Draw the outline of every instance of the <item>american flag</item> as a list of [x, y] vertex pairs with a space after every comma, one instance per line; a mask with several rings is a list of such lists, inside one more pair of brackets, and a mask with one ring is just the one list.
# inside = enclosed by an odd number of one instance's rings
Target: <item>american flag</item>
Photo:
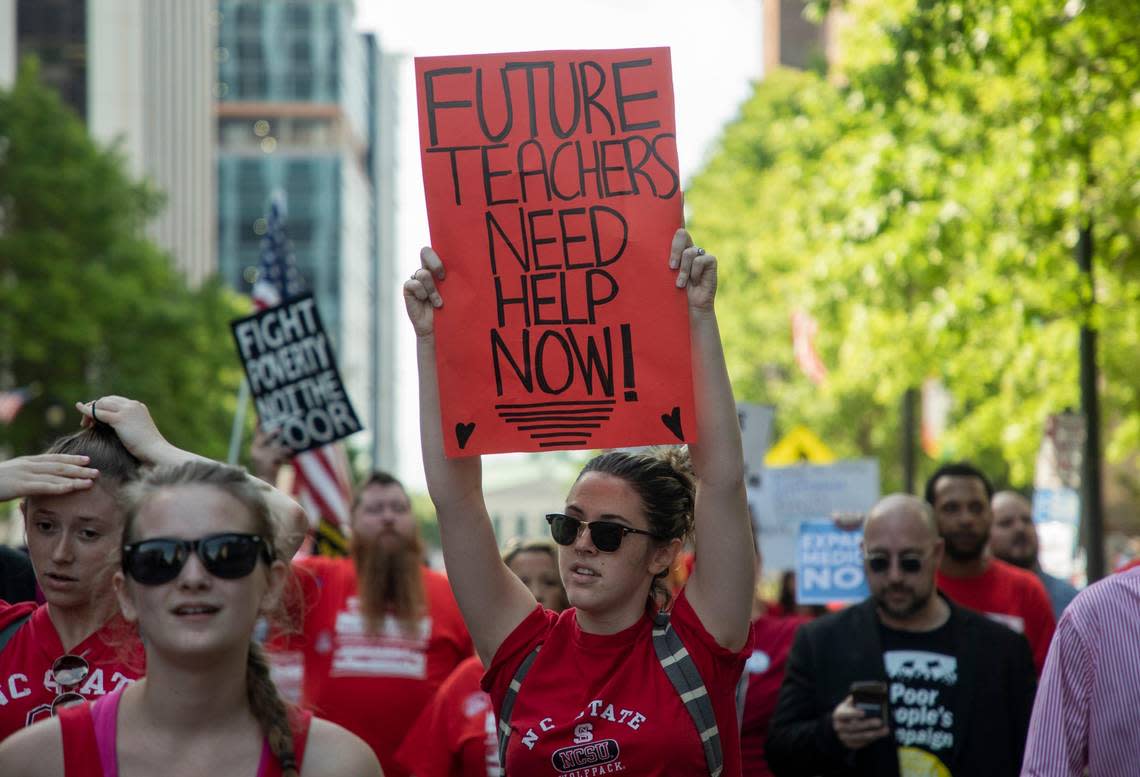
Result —
[[258, 311], [278, 305], [287, 299], [298, 295], [304, 291], [303, 282], [296, 267], [295, 258], [285, 232], [285, 222], [287, 214], [285, 195], [279, 191], [272, 194], [266, 225], [266, 231], [261, 240], [258, 272], [250, 294]]
[[0, 423], [9, 424], [13, 421], [25, 403], [31, 397], [31, 390], [27, 388], [19, 388], [0, 392]]
[[[294, 456], [294, 494], [311, 518], [319, 552], [328, 555], [342, 555], [346, 554], [345, 529], [348, 525], [351, 507], [351, 492], [348, 461], [342, 445], [335, 443]], [[265, 233], [261, 241], [258, 273], [251, 290], [251, 296], [257, 311], [272, 307], [304, 292], [303, 281], [298, 271], [285, 228], [287, 212], [284, 192], [277, 191], [271, 197]]]

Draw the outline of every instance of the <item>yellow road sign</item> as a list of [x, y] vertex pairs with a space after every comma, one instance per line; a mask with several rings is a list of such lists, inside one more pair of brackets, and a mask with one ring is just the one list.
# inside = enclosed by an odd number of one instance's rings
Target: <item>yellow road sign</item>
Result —
[[801, 463], [824, 464], [832, 463], [836, 460], [836, 456], [821, 439], [805, 426], [800, 425], [795, 427], [769, 449], [763, 462], [769, 466], [788, 466]]

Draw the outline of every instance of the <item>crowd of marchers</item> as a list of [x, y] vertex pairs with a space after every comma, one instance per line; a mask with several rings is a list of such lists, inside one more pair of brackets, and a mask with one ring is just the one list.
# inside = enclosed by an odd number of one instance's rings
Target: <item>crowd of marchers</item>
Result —
[[484, 501], [480, 458], [445, 457], [436, 367], [434, 314], [442, 305], [443, 260], [428, 248], [403, 294], [417, 343], [422, 445], [428, 487], [439, 521], [446, 573], [429, 568], [408, 492], [392, 475], [375, 471], [357, 487], [351, 506], [349, 556], [336, 558], [301, 553], [310, 526], [303, 509], [273, 486], [289, 451], [261, 432], [250, 450], [254, 473], [201, 458], [166, 442], [143, 403], [115, 395], [77, 404], [82, 426], [45, 452], [0, 462], [0, 501], [19, 500], [28, 555], [4, 548], [0, 563], [0, 774], [62, 777], [218, 774], [455, 777], [498, 775], [897, 775], [1070, 777], [1130, 774], [1140, 759], [1134, 702], [1140, 655], [1140, 569], [1121, 572], [1081, 592], [1042, 571], [1029, 501], [1019, 493], [995, 490], [985, 474], [966, 462], [943, 465], [929, 477], [922, 497], [894, 493], [879, 500], [863, 520], [862, 561], [870, 597], [824, 615], [758, 597], [761, 560], [747, 503], [740, 432], [713, 305], [718, 284], [716, 259], [679, 230], [665, 259], [688, 303], [697, 442], [685, 448], [605, 452], [591, 459], [549, 515], [550, 540], [514, 540], [501, 549]]

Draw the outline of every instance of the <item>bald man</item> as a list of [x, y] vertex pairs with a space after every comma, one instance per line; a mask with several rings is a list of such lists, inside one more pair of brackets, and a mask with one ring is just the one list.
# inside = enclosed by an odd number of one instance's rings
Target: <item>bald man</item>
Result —
[[990, 534], [990, 549], [997, 558], [1032, 572], [1040, 579], [1049, 597], [1055, 617], [1059, 619], [1064, 609], [1077, 594], [1077, 589], [1064, 580], [1048, 575], [1041, 569], [1038, 558], [1038, 536], [1032, 518], [1032, 504], [1018, 492], [1006, 490], [995, 493], [991, 501], [991, 508], [994, 518]]
[[[952, 603], [937, 591], [934, 579], [945, 550], [931, 507], [916, 497], [894, 493], [873, 506], [864, 525], [864, 568], [871, 595], [863, 602], [800, 627], [791, 652], [767, 744], [768, 763], [777, 777], [850, 775], [884, 777], [919, 775], [1015, 776], [1019, 772], [1035, 687], [1035, 671], [1026, 638], [979, 614]], [[875, 681], [886, 687], [886, 720], [851, 694], [852, 682]]]

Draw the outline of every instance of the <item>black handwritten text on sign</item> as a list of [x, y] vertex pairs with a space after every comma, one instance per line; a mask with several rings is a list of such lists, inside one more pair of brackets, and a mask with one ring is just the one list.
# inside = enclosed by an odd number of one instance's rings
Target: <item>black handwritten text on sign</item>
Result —
[[667, 264], [670, 240], [682, 221], [669, 52], [665, 48], [419, 58], [416, 62], [422, 157], [432, 242], [448, 270], [440, 289], [446, 303], [436, 316], [437, 352], [446, 450], [451, 456], [500, 451], [614, 447], [691, 439], [692, 402], [687, 307]]

